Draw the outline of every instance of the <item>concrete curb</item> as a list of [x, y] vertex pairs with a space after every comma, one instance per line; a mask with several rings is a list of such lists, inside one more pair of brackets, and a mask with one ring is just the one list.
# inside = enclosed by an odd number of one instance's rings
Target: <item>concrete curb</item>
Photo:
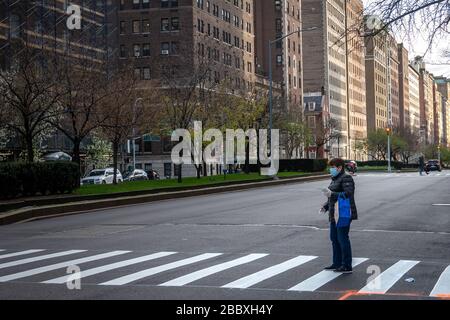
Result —
[[99, 199], [71, 202], [67, 203], [25, 207], [0, 214], [0, 225], [5, 225], [20, 222], [53, 217], [61, 215], [86, 213], [87, 211], [130, 205], [145, 203], [164, 200], [204, 195], [242, 190], [265, 187], [294, 183], [298, 183], [330, 179], [328, 174], [303, 177], [286, 178], [274, 180], [235, 184], [229, 185], [203, 188], [199, 189], [179, 191], [169, 191], [152, 194], [120, 196], [112, 199]]

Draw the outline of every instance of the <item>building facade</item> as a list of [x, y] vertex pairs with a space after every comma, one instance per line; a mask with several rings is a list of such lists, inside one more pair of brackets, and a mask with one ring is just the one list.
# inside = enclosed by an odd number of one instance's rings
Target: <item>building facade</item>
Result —
[[[419, 134], [420, 130], [420, 107], [419, 84], [419, 75], [415, 68], [408, 64], [409, 93], [409, 126], [412, 133]], [[408, 125], [405, 121], [405, 127]], [[406, 115], [404, 119], [406, 120]]]
[[[271, 64], [272, 70], [272, 78], [273, 82], [280, 84], [283, 91], [283, 109], [291, 111], [297, 111], [301, 112], [301, 107], [303, 103], [302, 62], [302, 39], [303, 35], [301, 32], [293, 34], [280, 41], [274, 41], [280, 38], [302, 28], [301, 15], [301, 2], [298, 0], [292, 1], [281, 0], [277, 1], [255, 1], [255, 7], [254, 20], [256, 41], [256, 71], [260, 76], [269, 77], [269, 63]], [[269, 61], [269, 42], [272, 42], [271, 49], [271, 61]]]
[[365, 61], [364, 42], [358, 31], [359, 29], [354, 27], [359, 25], [363, 16], [363, 5], [362, 1], [356, 0], [346, 1], [346, 6], [347, 44], [347, 77], [348, 121], [349, 143], [349, 158], [357, 160], [366, 160], [365, 154], [360, 151], [358, 144], [362, 143], [367, 137], [366, 85], [365, 80]]
[[442, 101], [441, 105], [442, 113], [442, 123], [443, 131], [442, 135], [443, 139], [442, 144], [450, 147], [450, 99], [449, 101], [450, 95], [450, 79], [440, 76], [442, 77], [435, 77], [435, 84], [436, 82], [438, 92], [441, 94]]
[[398, 89], [399, 97], [399, 125], [401, 130], [405, 132], [411, 131], [410, 108], [409, 93], [409, 63], [408, 52], [401, 42], [398, 45], [398, 56], [399, 60], [398, 67], [399, 91]]
[[[337, 156], [351, 158], [351, 139], [356, 140], [364, 135], [365, 120], [364, 108], [361, 104], [362, 98], [360, 94], [363, 92], [362, 75], [364, 71], [361, 65], [362, 47], [359, 39], [354, 39], [351, 33], [347, 33], [345, 29], [362, 15], [360, 11], [361, 3], [356, 1], [331, 0], [333, 1], [302, 0], [302, 10], [303, 28], [318, 27], [318, 29], [304, 34], [304, 93], [326, 92], [330, 117], [336, 121], [336, 132], [340, 134], [326, 145], [325, 150], [328, 157]], [[358, 111], [350, 118], [350, 111], [349, 104]]]

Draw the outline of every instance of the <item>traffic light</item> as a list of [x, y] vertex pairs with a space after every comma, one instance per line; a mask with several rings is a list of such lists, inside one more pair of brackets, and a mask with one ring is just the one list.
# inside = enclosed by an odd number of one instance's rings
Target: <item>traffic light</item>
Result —
[[392, 129], [388, 127], [388, 128], [385, 129], [387, 134], [387, 135], [391, 135]]

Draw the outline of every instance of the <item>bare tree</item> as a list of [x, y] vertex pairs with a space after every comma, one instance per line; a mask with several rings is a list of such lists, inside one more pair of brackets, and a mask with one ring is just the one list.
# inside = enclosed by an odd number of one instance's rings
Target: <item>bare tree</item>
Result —
[[340, 132], [338, 131], [339, 125], [338, 120], [335, 119], [328, 116], [322, 117], [318, 123], [316, 130], [314, 131], [315, 135], [315, 146], [317, 150], [318, 150], [333, 140], [340, 138]]
[[117, 183], [117, 175], [119, 147], [128, 139], [132, 137], [133, 128], [142, 133], [150, 128], [153, 120], [150, 115], [150, 96], [144, 96], [151, 92], [147, 86], [147, 90], [140, 90], [140, 84], [131, 66], [126, 67], [116, 70], [108, 80], [107, 87], [107, 98], [102, 100], [101, 106], [104, 119], [100, 127], [102, 136], [111, 143], [112, 147], [114, 172], [113, 183]]
[[106, 80], [105, 66], [97, 62], [93, 62], [91, 58], [84, 56], [76, 58], [65, 55], [59, 55], [56, 66], [59, 75], [58, 84], [58, 89], [59, 93], [58, 98], [59, 104], [64, 107], [55, 111], [58, 112], [49, 121], [52, 125], [60, 131], [73, 143], [72, 160], [80, 165], [80, 146], [82, 142], [90, 133], [101, 125], [105, 120], [107, 114], [100, 112], [100, 107], [102, 102], [108, 95]]
[[26, 46], [21, 46], [19, 53], [14, 56], [13, 62], [10, 68], [6, 70], [0, 71], [0, 94], [3, 98], [3, 102], [0, 106], [0, 113], [8, 115], [7, 123], [6, 127], [17, 134], [22, 140], [25, 146], [27, 157], [27, 161], [34, 162], [34, 149], [33, 147], [40, 135], [51, 127], [48, 122], [54, 115], [54, 111], [59, 108], [58, 99], [58, 93], [56, 89], [56, 73], [53, 67], [53, 61], [52, 57], [39, 50], [35, 50]]

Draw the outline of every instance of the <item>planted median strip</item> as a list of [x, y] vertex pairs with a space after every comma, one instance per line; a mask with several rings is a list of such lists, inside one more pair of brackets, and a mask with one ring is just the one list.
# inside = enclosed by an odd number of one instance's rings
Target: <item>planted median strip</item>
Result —
[[[190, 178], [185, 178], [184, 185], [180, 185], [174, 180], [147, 181], [126, 183], [114, 186], [106, 185], [87, 186], [80, 189], [86, 188], [88, 194], [81, 194], [60, 198], [50, 199], [32, 200], [25, 202], [21, 208], [0, 214], [0, 225], [45, 218], [61, 215], [83, 213], [94, 210], [165, 200], [227, 192], [292, 183], [304, 182], [329, 178], [329, 175], [320, 172], [312, 174], [284, 172], [280, 174], [279, 179], [275, 180], [265, 176], [239, 174], [234, 177], [230, 175], [219, 183], [219, 179], [224, 176], [217, 176], [212, 179], [208, 177], [202, 179]], [[154, 187], [154, 183], [161, 183], [159, 187]]]

